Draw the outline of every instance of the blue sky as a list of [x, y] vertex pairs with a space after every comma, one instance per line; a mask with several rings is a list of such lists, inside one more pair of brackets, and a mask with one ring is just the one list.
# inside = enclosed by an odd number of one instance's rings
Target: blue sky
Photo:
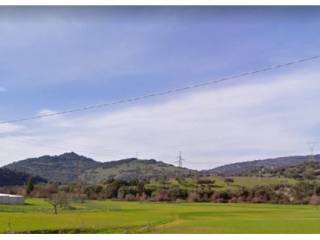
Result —
[[[36, 115], [42, 112], [54, 112], [86, 105], [97, 104], [185, 85], [193, 82], [209, 80], [295, 59], [320, 54], [320, 8], [315, 7], [124, 7], [0, 7], [0, 120]], [[3, 131], [2, 146], [7, 147], [6, 140], [27, 142], [23, 145], [11, 145], [12, 152], [7, 150], [0, 157], [6, 162], [32, 155], [58, 153], [62, 150], [74, 150], [104, 161], [131, 156], [138, 152], [143, 157], [154, 157], [164, 161], [173, 162], [178, 151], [183, 149], [193, 168], [212, 167], [224, 163], [287, 154], [304, 154], [306, 149], [304, 141], [317, 138], [319, 131], [316, 127], [320, 116], [314, 109], [313, 123], [298, 120], [291, 130], [286, 124], [287, 118], [273, 117], [274, 127], [258, 129], [256, 135], [261, 135], [259, 147], [250, 147], [252, 139], [245, 141], [246, 133], [239, 134], [245, 129], [239, 121], [257, 118], [267, 119], [278, 113], [296, 114], [308, 118], [306, 111], [320, 99], [315, 92], [318, 86], [319, 60], [271, 73], [231, 82], [192, 92], [135, 103], [114, 108], [66, 116], [58, 119], [9, 125]], [[230, 126], [221, 127], [227, 122], [223, 117], [216, 119], [215, 115], [228, 117], [228, 108], [240, 133], [215, 139], [208, 137], [220, 133], [215, 128], [209, 133], [204, 130], [197, 138], [192, 133], [194, 125], [210, 126], [214, 124], [227, 132]], [[263, 136], [263, 131], [277, 134], [283, 130], [289, 137], [292, 132], [301, 134], [293, 137], [296, 142], [282, 148], [272, 146], [272, 136]], [[252, 88], [271, 91], [264, 94], [275, 97], [256, 106], [263, 94], [250, 96], [243, 93], [256, 93]], [[215, 111], [209, 116], [198, 110], [204, 105]], [[238, 102], [225, 97], [240, 90]], [[285, 99], [278, 97], [277, 88], [290, 95]], [[107, 125], [109, 130], [94, 142], [92, 138], [99, 135]], [[216, 96], [221, 96], [217, 101], [222, 105], [214, 107], [210, 105]], [[107, 124], [91, 129], [89, 125], [100, 121]], [[145, 147], [158, 136], [160, 141], [149, 148]], [[105, 141], [107, 151], [101, 151], [100, 141]], [[219, 147], [216, 142], [231, 141], [236, 141]], [[180, 101], [191, 104], [177, 109]], [[136, 126], [132, 123], [140, 113], [141, 117]], [[194, 113], [198, 115], [184, 118], [176, 117]], [[51, 148], [39, 148], [38, 141]], [[114, 119], [114, 125], [109, 126], [108, 118]], [[247, 146], [239, 147], [237, 142], [245, 142]], [[61, 138], [69, 142], [60, 146]], [[25, 150], [17, 153], [14, 149], [18, 147]], [[303, 103], [300, 113], [296, 105]], [[166, 118], [161, 121], [160, 111]], [[155, 110], [153, 117], [147, 114]], [[171, 122], [161, 126], [169, 118]], [[293, 91], [294, 85], [300, 92]], [[243, 102], [251, 102], [250, 107]], [[181, 138], [173, 140], [178, 134]], [[89, 145], [84, 139], [90, 139]], [[306, 83], [310, 88], [304, 89]], [[278, 140], [286, 142], [286, 138]], [[283, 127], [279, 130], [277, 124]], [[62, 126], [57, 123], [63, 121]]]

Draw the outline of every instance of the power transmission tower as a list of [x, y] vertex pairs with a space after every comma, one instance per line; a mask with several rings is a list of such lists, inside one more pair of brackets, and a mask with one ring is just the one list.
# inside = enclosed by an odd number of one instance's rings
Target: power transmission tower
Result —
[[307, 144], [309, 148], [310, 153], [309, 157], [309, 161], [311, 162], [315, 161], [314, 155], [314, 151], [316, 147], [317, 143], [318, 142], [308, 142]]
[[180, 150], [179, 154], [178, 159], [177, 163], [178, 161], [178, 165], [181, 169], [183, 166], [183, 161], [185, 161], [182, 157], [182, 153]]

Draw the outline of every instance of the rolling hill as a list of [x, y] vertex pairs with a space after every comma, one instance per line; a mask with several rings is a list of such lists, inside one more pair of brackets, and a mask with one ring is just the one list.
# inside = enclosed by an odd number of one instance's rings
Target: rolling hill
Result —
[[[221, 175], [230, 176], [234, 176], [249, 175], [253, 172], [262, 168], [269, 169], [285, 168], [301, 164], [309, 160], [310, 156], [290, 156], [286, 157], [272, 158], [269, 159], [249, 161], [230, 164], [225, 165], [205, 171], [204, 172], [208, 174]], [[315, 161], [320, 161], [320, 154], [314, 156]]]
[[82, 181], [92, 183], [97, 183], [111, 178], [124, 180], [141, 179], [163, 177], [180, 176], [184, 176], [197, 173], [197, 171], [184, 168], [179, 168], [169, 164], [154, 160], [142, 160], [134, 158], [107, 162], [98, 162], [72, 152], [56, 156], [44, 156], [37, 158], [31, 158], [24, 160], [15, 162], [4, 167], [13, 171], [23, 172], [30, 175], [43, 177], [49, 181], [55, 182], [70, 183], [78, 181]]
[[199, 172], [185, 168], [181, 168], [152, 159], [148, 160], [141, 160], [134, 158], [129, 159], [120, 160], [118, 161], [106, 162], [102, 164], [98, 168], [90, 169], [86, 171], [81, 175], [81, 179], [86, 182], [92, 183], [96, 183], [106, 179], [110, 179], [125, 180], [127, 181], [137, 179], [146, 179], [167, 177], [180, 176], [180, 177], [194, 175]]
[[320, 161], [306, 161], [302, 163], [297, 165], [287, 167], [283, 167], [270, 169], [263, 169], [260, 171], [255, 170], [250, 174], [254, 175], [258, 176], [258, 175], [266, 177], [281, 177], [297, 179], [306, 179], [311, 180], [320, 179]]
[[5, 168], [15, 171], [24, 173], [35, 176], [39, 176], [53, 182], [73, 182], [77, 180], [78, 176], [86, 170], [92, 168], [99, 167], [100, 163], [86, 157], [77, 154], [72, 152], [70, 153], [65, 153], [61, 155], [55, 156], [42, 156], [38, 158], [31, 158], [24, 160], [15, 162], [11, 164], [5, 166]]
[[[310, 159], [309, 156], [293, 156], [259, 160], [236, 163], [222, 166], [209, 170], [199, 171], [178, 167], [159, 161], [153, 159], [145, 160], [134, 158], [125, 159], [116, 161], [103, 162], [99, 162], [72, 152], [56, 156], [44, 156], [37, 158], [31, 158], [9, 164], [5, 168], [15, 172], [19, 172], [33, 176], [38, 176], [52, 182], [70, 183], [80, 181], [87, 183], [98, 183], [110, 179], [126, 180], [159, 178], [176, 176], [180, 177], [203, 174], [208, 175], [239, 176], [256, 176], [258, 171], [262, 168], [267, 172], [271, 173], [274, 169], [283, 169], [301, 164]], [[315, 155], [315, 160], [320, 162], [320, 155]]]

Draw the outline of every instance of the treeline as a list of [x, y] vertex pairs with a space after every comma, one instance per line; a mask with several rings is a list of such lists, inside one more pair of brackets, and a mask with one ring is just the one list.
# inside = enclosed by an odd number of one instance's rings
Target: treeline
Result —
[[[73, 200], [78, 200], [82, 201], [89, 200], [98, 200], [111, 199], [131, 201], [159, 201], [178, 202], [182, 201], [197, 202], [234, 203], [241, 203], [245, 202], [252, 203], [267, 203], [290, 204], [320, 204], [320, 184], [315, 181], [301, 181], [294, 185], [285, 184], [256, 186], [252, 188], [241, 187], [230, 189], [215, 189], [214, 180], [206, 179], [198, 179], [195, 187], [186, 188], [182, 183], [183, 180], [177, 179], [181, 184], [174, 187], [163, 185], [151, 185], [149, 181], [127, 181], [111, 180], [99, 185], [93, 185], [73, 184], [69, 185], [55, 184], [43, 184], [34, 186], [32, 190], [20, 187], [2, 188], [1, 191], [13, 194], [23, 194], [32, 197], [48, 198], [49, 199], [59, 195], [64, 199], [69, 198]], [[226, 182], [232, 183], [232, 178], [225, 178]]]

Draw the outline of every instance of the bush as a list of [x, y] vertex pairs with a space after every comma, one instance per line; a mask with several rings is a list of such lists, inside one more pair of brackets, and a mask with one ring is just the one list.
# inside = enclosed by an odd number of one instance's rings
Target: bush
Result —
[[135, 195], [134, 195], [130, 193], [129, 193], [125, 195], [125, 200], [130, 201], [135, 201], [136, 199]]
[[201, 178], [197, 180], [197, 184], [209, 184], [207, 185], [212, 184], [212, 186], [215, 182], [216, 181], [208, 178]]
[[320, 196], [314, 195], [312, 196], [311, 196], [309, 200], [309, 204], [315, 205], [319, 205], [320, 203]]
[[225, 184], [226, 182], [229, 186], [229, 184], [234, 183], [234, 179], [230, 178], [225, 178], [224, 182], [225, 180]]

